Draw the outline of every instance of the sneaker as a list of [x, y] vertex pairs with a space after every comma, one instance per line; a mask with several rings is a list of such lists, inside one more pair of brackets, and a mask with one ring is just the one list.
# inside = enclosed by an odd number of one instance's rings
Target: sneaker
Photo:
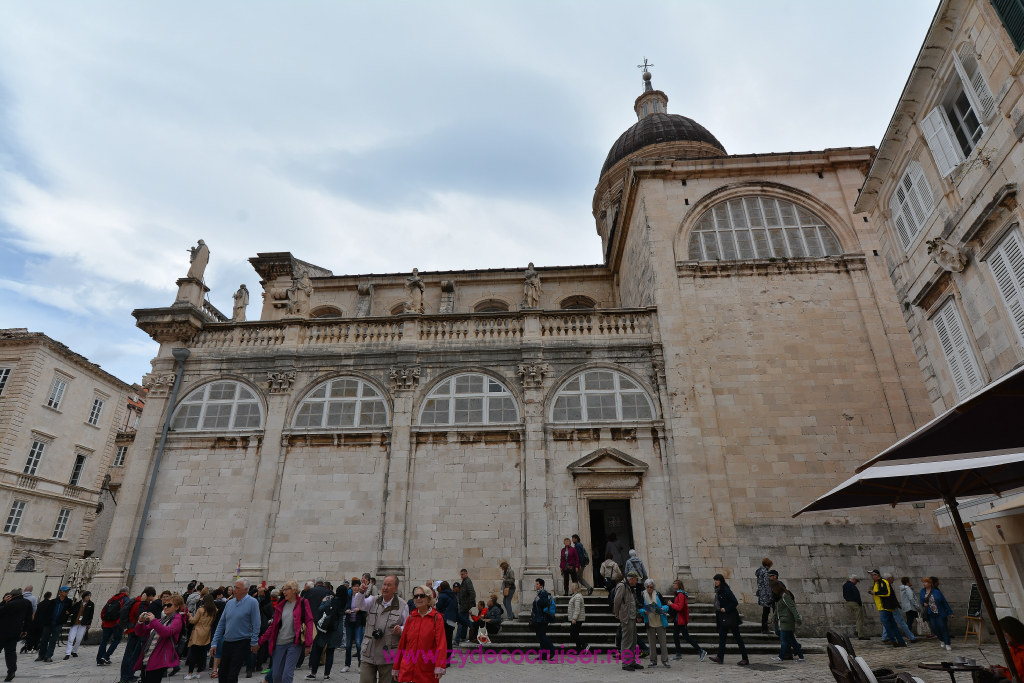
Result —
[[647, 668], [655, 668], [658, 666], [657, 662], [651, 662], [648, 666]]
[[703, 662], [706, 658], [708, 653], [704, 650], [701, 650], [699, 657], [699, 662]]
[[104, 658], [103, 660], [106, 665], [111, 665], [111, 663], [112, 663], [110, 658]]
[[666, 661], [662, 663], [662, 664], [664, 668], [671, 668], [670, 664]]
[[316, 674], [312, 673], [310, 673], [305, 676], [305, 679], [310, 680], [316, 680], [317, 678]]
[[330, 676], [329, 674], [325, 674], [323, 678], [324, 681], [330, 680]]
[[71, 655], [72, 657], [77, 658], [79, 656], [76, 652], [72, 652]]
[[720, 659], [717, 655], [715, 656], [710, 657], [710, 661], [711, 661], [717, 664], [723, 664], [724, 660]]
[[772, 657], [769, 661], [778, 663], [784, 661], [783, 659], [778, 656], [774, 656], [776, 657]]
[[673, 660], [674, 661], [679, 661], [683, 659], [682, 655], [676, 655], [672, 658]]
[[951, 651], [951, 645], [946, 645], [944, 646], [947, 651]]
[[802, 663], [806, 661], [804, 657], [803, 656], [799, 656], [796, 660], [797, 662]]
[[739, 666], [749, 666], [749, 660], [747, 659], [742, 659], [736, 664]]
[[64, 656], [63, 660], [68, 660], [72, 657], [70, 656], [72, 655], [68, 654]]
[[344, 672], [349, 672], [349, 670], [350, 670], [348, 666], [344, 666], [341, 670], [344, 674]]

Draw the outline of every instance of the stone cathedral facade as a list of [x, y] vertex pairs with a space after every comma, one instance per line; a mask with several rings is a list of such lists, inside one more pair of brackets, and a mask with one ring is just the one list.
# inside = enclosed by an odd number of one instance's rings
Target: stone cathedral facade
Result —
[[[879, 566], [898, 575], [961, 575], [959, 555], [936, 525], [932, 512], [905, 506], [790, 518], [795, 511], [845, 478], [859, 464], [931, 418], [930, 402], [877, 243], [876, 226], [853, 209], [875, 149], [839, 148], [808, 152], [733, 155], [701, 124], [667, 111], [668, 98], [644, 75], [644, 90], [634, 104], [638, 121], [615, 142], [600, 173], [592, 208], [605, 259], [600, 265], [342, 276], [286, 253], [261, 253], [250, 259], [263, 284], [260, 319], [244, 320], [244, 292], [232, 320], [205, 303], [201, 272], [180, 280], [178, 300], [167, 308], [135, 310], [138, 325], [162, 345], [149, 376], [147, 405], [97, 581], [116, 587], [130, 575], [136, 584], [224, 583], [236, 573], [269, 581], [393, 573], [415, 582], [453, 577], [465, 566], [480, 590], [497, 589], [500, 560], [510, 560], [528, 599], [536, 576], [556, 581], [562, 539], [578, 532], [593, 557], [602, 559], [611, 535], [640, 554], [659, 586], [681, 576], [693, 592], [708, 593], [712, 575], [722, 571], [749, 605], [753, 600], [753, 571], [767, 555], [806, 604], [811, 621], [831, 621], [845, 574]], [[178, 366], [171, 350], [186, 349], [176, 406], [169, 405]], [[159, 468], [147, 515], [142, 517], [158, 452]], [[164, 421], [172, 410], [165, 445], [159, 449]]]

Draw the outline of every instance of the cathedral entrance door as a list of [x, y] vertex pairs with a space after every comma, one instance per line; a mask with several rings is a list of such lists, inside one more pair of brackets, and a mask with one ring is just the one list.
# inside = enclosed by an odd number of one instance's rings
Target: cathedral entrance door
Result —
[[630, 500], [626, 499], [611, 500], [589, 499], [590, 538], [593, 546], [587, 550], [591, 557], [591, 566], [594, 577], [592, 581], [595, 586], [603, 586], [603, 580], [599, 572], [600, 565], [605, 561], [607, 552], [612, 552], [615, 560], [621, 568], [628, 557], [628, 550], [634, 547], [633, 531]]

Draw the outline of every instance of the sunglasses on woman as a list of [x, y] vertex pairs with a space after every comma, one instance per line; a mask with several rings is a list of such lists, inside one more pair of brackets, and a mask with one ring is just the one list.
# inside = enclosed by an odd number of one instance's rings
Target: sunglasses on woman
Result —
[[426, 595], [422, 593], [416, 593], [418, 594], [413, 594], [413, 598], [415, 599], [426, 598]]

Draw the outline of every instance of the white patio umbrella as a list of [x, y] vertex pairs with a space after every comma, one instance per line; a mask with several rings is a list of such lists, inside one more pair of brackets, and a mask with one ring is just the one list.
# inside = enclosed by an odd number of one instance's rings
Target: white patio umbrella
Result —
[[879, 464], [866, 467], [845, 482], [795, 513], [794, 517], [805, 512], [832, 510], [886, 504], [894, 507], [898, 503], [942, 499], [947, 506], [955, 529], [990, 620], [995, 631], [1007, 665], [1017, 683], [1021, 681], [997, 618], [992, 600], [958, 510], [957, 497], [987, 494], [999, 495], [1024, 487], [1024, 450], [948, 455], [930, 458], [899, 459], [895, 464]]

